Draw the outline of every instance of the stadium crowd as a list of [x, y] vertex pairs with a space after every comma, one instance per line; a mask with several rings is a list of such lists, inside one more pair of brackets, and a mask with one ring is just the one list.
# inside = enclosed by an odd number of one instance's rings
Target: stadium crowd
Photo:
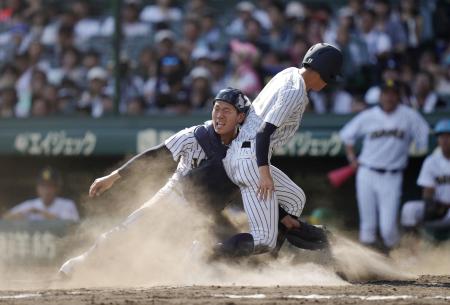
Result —
[[[218, 1], [124, 0], [121, 10], [122, 30], [122, 50], [120, 63], [121, 83], [120, 114], [141, 115], [151, 113], [169, 113], [184, 114], [210, 111], [212, 98], [220, 88], [228, 86], [240, 88], [253, 99], [270, 77], [286, 67], [298, 65], [311, 44], [323, 41], [339, 46], [344, 54], [344, 67], [340, 84], [323, 92], [310, 94], [309, 112], [343, 114], [359, 111], [379, 101], [380, 90], [378, 86], [384, 79], [395, 79], [402, 83], [402, 102], [426, 113], [448, 109], [450, 93], [450, 39], [447, 32], [450, 27], [448, 0], [410, 0], [396, 1], [382, 0], [316, 1]], [[111, 1], [1, 0], [0, 5], [0, 117], [31, 117], [55, 115], [84, 115], [99, 117], [112, 113], [114, 88], [112, 45], [115, 25]]]

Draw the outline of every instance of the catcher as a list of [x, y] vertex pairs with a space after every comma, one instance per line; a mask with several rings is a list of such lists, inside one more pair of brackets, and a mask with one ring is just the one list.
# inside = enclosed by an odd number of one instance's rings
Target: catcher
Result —
[[[147, 162], [177, 162], [177, 169], [171, 178], [155, 195], [151, 200], [127, 217], [123, 223], [100, 236], [92, 247], [84, 253], [65, 262], [59, 270], [62, 276], [69, 276], [79, 264], [83, 263], [105, 240], [112, 239], [117, 233], [125, 231], [133, 224], [150, 212], [151, 206], [169, 195], [178, 202], [186, 201], [198, 204], [203, 210], [217, 217], [216, 226], [227, 224], [219, 215], [226, 205], [239, 197], [239, 188], [229, 180], [222, 164], [222, 160], [225, 156], [228, 146], [238, 134], [240, 126], [243, 122], [251, 102], [239, 89], [227, 88], [220, 91], [215, 98], [212, 113], [212, 120], [207, 122], [203, 125], [194, 126], [183, 130], [177, 133], [158, 146], [149, 149], [137, 155], [122, 166], [108, 175], [95, 180], [90, 188], [89, 193], [91, 197], [98, 196], [113, 186], [118, 179], [125, 179]], [[280, 232], [278, 239], [276, 251], [278, 251], [286, 238], [295, 246], [311, 250], [322, 249], [328, 247], [328, 241], [324, 230], [302, 222], [300, 226], [298, 220], [284, 211], [280, 207]], [[235, 249], [232, 238], [216, 245], [214, 253], [220, 257], [240, 256], [246, 254], [230, 252], [229, 249]]]

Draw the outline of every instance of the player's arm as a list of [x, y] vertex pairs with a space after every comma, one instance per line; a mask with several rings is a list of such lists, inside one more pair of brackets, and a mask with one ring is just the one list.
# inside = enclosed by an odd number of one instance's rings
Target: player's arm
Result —
[[269, 160], [268, 159], [270, 143], [270, 138], [273, 133], [277, 128], [276, 126], [268, 122], [264, 122], [261, 127], [256, 136], [256, 154], [257, 162], [260, 174], [260, 182], [258, 192], [259, 197], [264, 200], [269, 196], [271, 196], [274, 189], [274, 184], [273, 179], [270, 172]]
[[101, 194], [105, 191], [112, 187], [115, 182], [120, 179], [128, 177], [132, 172], [138, 171], [144, 167], [149, 161], [151, 162], [157, 160], [162, 164], [166, 164], [166, 162], [174, 162], [173, 160], [171, 151], [168, 149], [164, 143], [159, 145], [151, 148], [135, 156], [119, 168], [110, 173], [110, 174], [100, 178], [98, 178], [94, 181], [89, 190], [89, 196], [93, 197]]
[[345, 147], [345, 151], [347, 159], [350, 165], [351, 165], [355, 168], [359, 167], [358, 166], [358, 162], [354, 147], [354, 145], [352, 144], [346, 144]]

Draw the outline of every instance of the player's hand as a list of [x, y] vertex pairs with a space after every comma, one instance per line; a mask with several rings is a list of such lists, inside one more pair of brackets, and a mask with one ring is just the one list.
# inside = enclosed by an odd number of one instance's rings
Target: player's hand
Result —
[[116, 170], [109, 175], [99, 178], [95, 179], [95, 180], [92, 184], [89, 190], [89, 196], [92, 197], [98, 196], [102, 194], [102, 193], [110, 188], [111, 188], [115, 181], [119, 179], [121, 177], [120, 176]]
[[260, 175], [260, 181], [258, 191], [258, 195], [259, 199], [264, 201], [267, 199], [272, 197], [274, 189], [274, 184], [272, 176], [270, 172], [270, 169], [268, 165], [259, 167]]
[[357, 159], [355, 159], [351, 161], [350, 164], [354, 169], [357, 169], [359, 167], [359, 163], [358, 163]]

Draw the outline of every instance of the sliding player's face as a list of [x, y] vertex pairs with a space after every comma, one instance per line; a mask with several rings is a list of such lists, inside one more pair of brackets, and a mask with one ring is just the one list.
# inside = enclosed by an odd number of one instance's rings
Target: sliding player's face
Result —
[[239, 113], [236, 108], [232, 105], [226, 102], [219, 100], [215, 102], [212, 113], [212, 118], [214, 129], [217, 134], [222, 135], [230, 134], [235, 132], [238, 125], [243, 122], [245, 116], [243, 113]]

